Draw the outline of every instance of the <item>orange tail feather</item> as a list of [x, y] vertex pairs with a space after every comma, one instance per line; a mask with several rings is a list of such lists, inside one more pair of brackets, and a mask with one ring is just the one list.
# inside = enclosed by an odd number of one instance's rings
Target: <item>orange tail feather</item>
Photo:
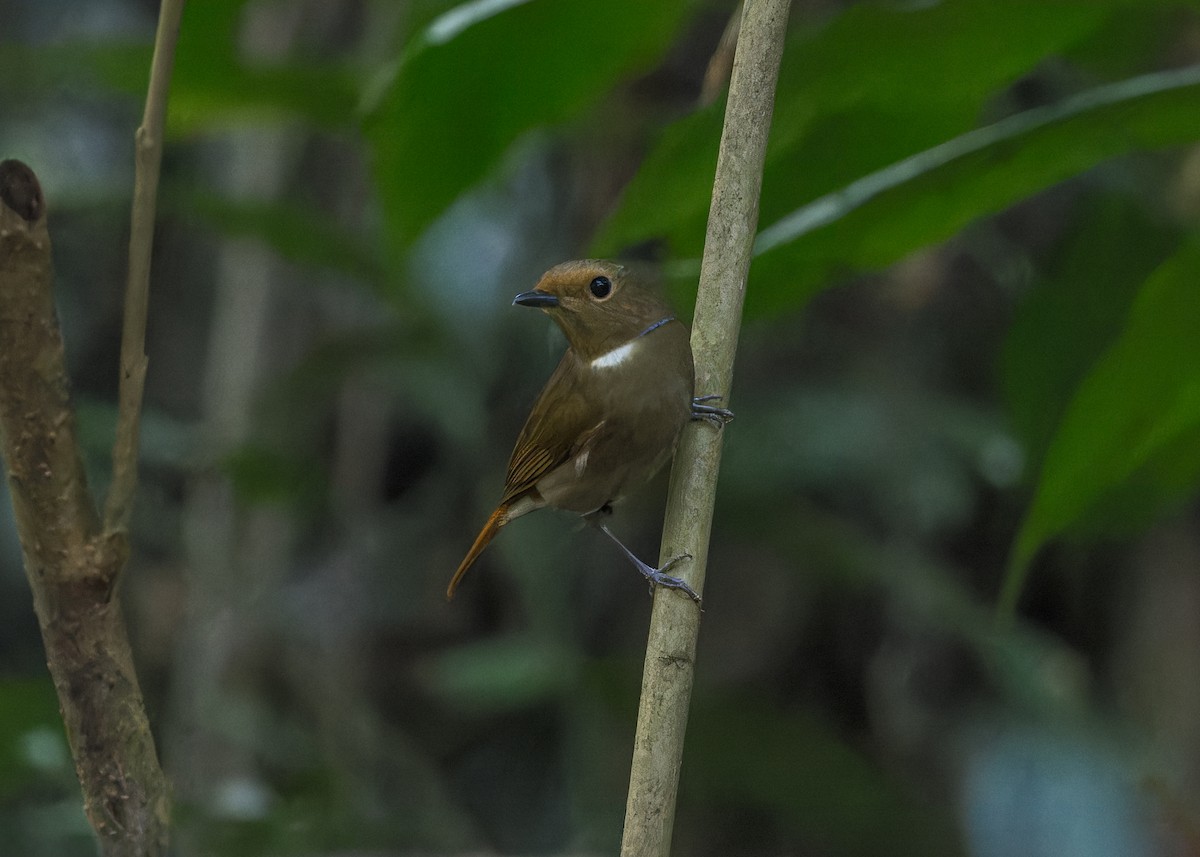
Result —
[[446, 590], [446, 597], [448, 601], [453, 599], [456, 590], [462, 578], [499, 531], [507, 523], [506, 514], [508, 510], [508, 505], [500, 505], [491, 515], [478, 535], [470, 549], [453, 576]]

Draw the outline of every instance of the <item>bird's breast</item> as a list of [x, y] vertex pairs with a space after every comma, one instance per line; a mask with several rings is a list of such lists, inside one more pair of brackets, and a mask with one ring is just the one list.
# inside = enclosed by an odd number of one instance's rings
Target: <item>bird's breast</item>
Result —
[[568, 461], [538, 482], [537, 489], [550, 505], [584, 514], [619, 499], [652, 476], [671, 455], [680, 429], [689, 418], [693, 386], [691, 357], [684, 328], [677, 331], [666, 328], [648, 336], [635, 338], [586, 361], [579, 360], [576, 381], [581, 397], [588, 401], [594, 417]]

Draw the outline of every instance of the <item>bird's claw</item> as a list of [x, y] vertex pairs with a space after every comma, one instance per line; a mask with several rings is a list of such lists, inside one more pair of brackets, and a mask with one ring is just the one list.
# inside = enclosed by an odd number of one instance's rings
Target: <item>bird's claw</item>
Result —
[[721, 428], [734, 418], [734, 413], [727, 409], [705, 404], [705, 402], [720, 401], [722, 397], [714, 394], [697, 397], [693, 398], [691, 406], [691, 419], [696, 420], [705, 420], [717, 428]]
[[679, 590], [690, 597], [697, 604], [702, 604], [702, 598], [690, 587], [688, 583], [680, 578], [668, 575], [666, 571], [679, 562], [692, 558], [690, 554], [683, 554], [673, 558], [657, 569], [647, 566], [642, 571], [649, 583], [650, 593], [653, 597], [655, 587], [660, 587]]

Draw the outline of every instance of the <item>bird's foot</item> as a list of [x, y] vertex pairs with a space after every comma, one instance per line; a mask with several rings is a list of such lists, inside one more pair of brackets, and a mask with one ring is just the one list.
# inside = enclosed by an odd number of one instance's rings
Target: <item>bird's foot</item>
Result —
[[698, 605], [702, 603], [702, 598], [683, 579], [665, 574], [667, 570], [681, 561], [692, 558], [690, 554], [682, 554], [671, 559], [661, 567], [656, 569], [639, 560], [637, 564], [641, 573], [645, 576], [650, 585], [650, 593], [653, 597], [655, 587], [660, 587], [679, 590], [687, 595]]
[[600, 523], [599, 528], [608, 538], [614, 542], [623, 554], [647, 580], [650, 585], [650, 591], [652, 595], [656, 586], [678, 590], [689, 596], [696, 604], [700, 604], [702, 599], [683, 579], [666, 574], [668, 570], [681, 561], [692, 558], [690, 554], [685, 554], [674, 557], [659, 568], [655, 568], [647, 564], [626, 547], [606, 526]]
[[691, 406], [691, 419], [696, 420], [705, 420], [717, 428], [721, 428], [734, 418], [734, 413], [727, 409], [706, 404], [705, 402], [720, 401], [722, 397], [718, 395], [706, 395], [693, 398]]

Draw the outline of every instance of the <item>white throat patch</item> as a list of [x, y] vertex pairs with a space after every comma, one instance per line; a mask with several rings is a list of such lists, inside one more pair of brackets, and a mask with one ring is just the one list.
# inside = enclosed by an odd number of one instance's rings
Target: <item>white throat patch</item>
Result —
[[629, 360], [635, 352], [636, 348], [640, 343], [640, 339], [634, 339], [605, 353], [594, 359], [589, 364], [592, 369], [605, 369], [618, 367]]

